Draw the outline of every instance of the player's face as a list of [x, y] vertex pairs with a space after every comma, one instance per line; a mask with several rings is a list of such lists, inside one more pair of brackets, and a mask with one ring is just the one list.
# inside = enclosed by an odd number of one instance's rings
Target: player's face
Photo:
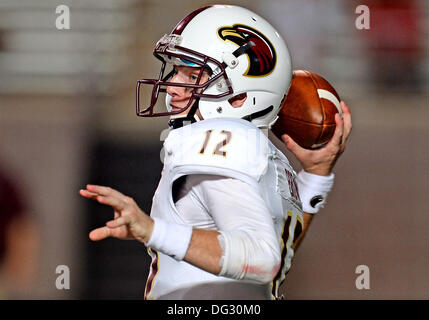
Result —
[[[187, 88], [181, 87], [169, 86], [167, 88], [167, 92], [171, 97], [170, 106], [172, 107], [172, 111], [177, 111], [182, 108], [186, 107], [192, 95], [193, 88]], [[201, 68], [193, 67], [179, 66], [175, 66], [175, 71], [171, 80], [169, 81], [176, 83], [180, 83], [195, 84], [199, 75]], [[204, 83], [208, 80], [209, 76], [208, 72], [204, 71], [201, 79], [199, 83]], [[185, 115], [191, 110], [190, 106], [188, 109], [178, 114], [181, 115]]]

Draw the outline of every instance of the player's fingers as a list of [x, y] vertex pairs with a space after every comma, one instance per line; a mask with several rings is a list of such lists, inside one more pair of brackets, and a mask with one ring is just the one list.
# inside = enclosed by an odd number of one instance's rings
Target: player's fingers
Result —
[[116, 190], [110, 187], [95, 185], [88, 184], [87, 187], [87, 189], [89, 192], [96, 193], [99, 195], [106, 196], [112, 196], [121, 197], [125, 197], [123, 194]]
[[304, 148], [303, 148], [297, 143], [288, 135], [287, 134], [283, 134], [281, 137], [287, 149], [291, 152], [299, 159], [301, 154], [306, 151]]
[[336, 127], [333, 136], [328, 144], [337, 148], [341, 146], [344, 132], [344, 124], [343, 120], [339, 114], [338, 112], [335, 116]]
[[92, 241], [99, 241], [107, 238], [111, 236], [111, 230], [107, 227], [102, 227], [93, 230], [90, 232], [89, 237]]
[[341, 102], [342, 109], [343, 113], [344, 129], [343, 140], [342, 139], [343, 144], [345, 144], [352, 130], [352, 123], [351, 114], [350, 110], [344, 102]]
[[82, 190], [79, 190], [79, 194], [84, 197], [90, 199], [96, 199], [96, 198], [98, 194], [94, 193], [84, 189], [80, 189]]
[[127, 204], [127, 203], [120, 198], [118, 198], [114, 196], [100, 196], [100, 195], [96, 197], [96, 199], [99, 203], [111, 206], [112, 207], [116, 210], [120, 211], [124, 210]]
[[115, 228], [130, 224], [134, 221], [132, 217], [130, 216], [123, 216], [107, 222], [106, 225], [109, 228]]

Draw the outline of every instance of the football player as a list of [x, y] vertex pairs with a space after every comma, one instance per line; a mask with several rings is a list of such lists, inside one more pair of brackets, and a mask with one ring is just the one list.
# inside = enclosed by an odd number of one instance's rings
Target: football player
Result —
[[[334, 177], [332, 170], [337, 159], [343, 151], [351, 128], [350, 112], [342, 102], [343, 118], [337, 117], [335, 135], [326, 147], [316, 151], [301, 149], [291, 138], [283, 136], [286, 146], [301, 162], [303, 169], [297, 176], [284, 154], [268, 140], [267, 131], [274, 122], [291, 82], [291, 60], [286, 44], [278, 32], [263, 18], [244, 8], [226, 5], [216, 5], [201, 8], [191, 13], [178, 23], [171, 33], [161, 38], [153, 53], [162, 63], [159, 79], [142, 79], [137, 82], [137, 114], [143, 117], [170, 115], [170, 132], [164, 144], [165, 155], [162, 176], [154, 196], [150, 216], [142, 211], [133, 199], [109, 187], [89, 185], [79, 194], [114, 208], [114, 219], [89, 234], [90, 239], [96, 241], [109, 237], [135, 239], [145, 244], [152, 259], [145, 292], [145, 299], [278, 299], [279, 287], [290, 267], [294, 252], [312, 217], [323, 205], [332, 186]], [[140, 85], [153, 85], [149, 106], [143, 109], [140, 105]], [[166, 92], [166, 112], [155, 112], [155, 106], [160, 92]]]

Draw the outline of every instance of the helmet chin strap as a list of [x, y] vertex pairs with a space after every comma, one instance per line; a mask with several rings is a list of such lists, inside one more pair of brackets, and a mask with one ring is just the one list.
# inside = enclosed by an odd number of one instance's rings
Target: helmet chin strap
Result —
[[185, 125], [197, 122], [201, 120], [196, 113], [198, 109], [199, 105], [199, 98], [196, 98], [194, 104], [191, 106], [189, 111], [187, 115], [183, 117], [171, 119], [169, 120], [168, 125], [173, 129], [179, 128], [184, 126]]

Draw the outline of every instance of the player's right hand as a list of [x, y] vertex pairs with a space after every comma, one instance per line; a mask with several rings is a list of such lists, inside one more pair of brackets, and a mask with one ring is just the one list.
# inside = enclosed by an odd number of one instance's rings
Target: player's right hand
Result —
[[87, 185], [86, 188], [79, 191], [80, 195], [86, 198], [95, 200], [102, 204], [108, 205], [112, 207], [114, 211], [114, 219], [106, 223], [106, 226], [92, 230], [89, 235], [89, 238], [94, 241], [98, 241], [110, 237], [122, 239], [135, 239], [144, 243], [148, 242], [153, 230], [154, 222], [152, 218], [151, 218], [139, 208], [133, 199], [124, 195], [118, 191], [109, 187], [93, 185]]
[[293, 153], [298, 160], [305, 171], [314, 174], [327, 176], [331, 173], [338, 159], [345, 149], [347, 141], [352, 129], [352, 122], [350, 110], [342, 100], [341, 105], [343, 115], [342, 119], [338, 113], [335, 118], [336, 122], [336, 128], [332, 139], [322, 148], [314, 150], [305, 149], [299, 146], [291, 137], [286, 134], [282, 136], [282, 139], [285, 144], [287, 149]]

